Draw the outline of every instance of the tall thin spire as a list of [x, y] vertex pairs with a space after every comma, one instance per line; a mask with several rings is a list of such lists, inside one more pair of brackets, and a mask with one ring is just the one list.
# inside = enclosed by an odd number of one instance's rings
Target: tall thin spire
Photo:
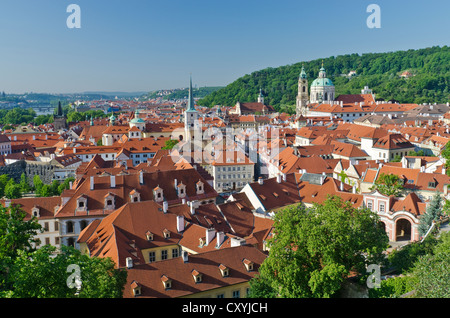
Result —
[[187, 110], [190, 111], [196, 111], [195, 106], [194, 97], [193, 99], [192, 84], [192, 77], [190, 74], [189, 96], [188, 99], [188, 106]]
[[62, 105], [61, 107], [61, 103], [59, 100], [58, 105], [57, 112], [57, 116], [61, 117], [63, 116]]

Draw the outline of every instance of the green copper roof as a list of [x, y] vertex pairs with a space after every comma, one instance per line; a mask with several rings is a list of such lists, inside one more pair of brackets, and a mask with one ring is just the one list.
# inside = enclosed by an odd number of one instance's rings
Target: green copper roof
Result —
[[145, 121], [140, 118], [139, 115], [139, 111], [140, 110], [136, 109], [134, 118], [129, 122], [134, 123], [145, 123]]
[[313, 87], [317, 86], [321, 87], [326, 86], [334, 86], [334, 85], [330, 79], [326, 78], [318, 78], [314, 80], [311, 85]]
[[305, 79], [307, 78], [307, 76], [303, 66], [302, 65], [302, 69], [300, 74], [300, 78]]

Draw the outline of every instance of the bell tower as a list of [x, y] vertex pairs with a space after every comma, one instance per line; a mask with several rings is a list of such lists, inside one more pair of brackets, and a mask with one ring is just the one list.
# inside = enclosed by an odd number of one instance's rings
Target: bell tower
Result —
[[298, 86], [298, 93], [296, 103], [296, 114], [298, 117], [302, 115], [305, 116], [307, 111], [307, 106], [309, 98], [308, 91], [308, 82], [306, 73], [303, 66], [299, 77]]

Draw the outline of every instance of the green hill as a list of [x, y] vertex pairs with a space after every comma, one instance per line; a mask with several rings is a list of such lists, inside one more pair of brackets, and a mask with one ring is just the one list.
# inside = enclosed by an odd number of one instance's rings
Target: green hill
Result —
[[[295, 112], [295, 104], [297, 93], [298, 78], [303, 64], [307, 73], [309, 85], [317, 76], [323, 60], [327, 75], [333, 82], [336, 88], [336, 96], [343, 94], [358, 94], [365, 86], [369, 86], [380, 100], [394, 100], [403, 103], [445, 103], [449, 101], [450, 69], [450, 47], [444, 46], [413, 50], [382, 53], [352, 54], [313, 60], [274, 68], [268, 68], [245, 75], [227, 86], [208, 95], [199, 101], [199, 105], [211, 107], [215, 105], [233, 106], [237, 101], [244, 102], [256, 101], [260, 88], [262, 88], [265, 98], [265, 103], [272, 105], [279, 111]], [[407, 70], [415, 76], [406, 79], [399, 76]], [[343, 76], [351, 71], [356, 71], [356, 76], [351, 77]]]
[[[188, 98], [189, 90], [188, 88], [184, 88], [182, 89], [173, 90], [173, 92], [164, 96], [163, 99], [168, 100], [175, 100]], [[200, 87], [198, 88], [193, 89], [193, 97], [196, 98], [203, 98], [209, 94], [210, 94], [224, 87]], [[147, 94], [146, 98], [157, 98], [159, 95], [160, 91], [155, 91]]]

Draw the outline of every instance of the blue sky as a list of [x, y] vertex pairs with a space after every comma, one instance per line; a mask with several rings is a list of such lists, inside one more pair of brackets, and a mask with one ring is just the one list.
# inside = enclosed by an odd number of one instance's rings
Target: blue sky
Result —
[[[448, 45], [450, 41], [449, 1], [435, 0], [422, 1], [384, 0], [324, 0], [320, 1], [288, 0], [73, 0], [1, 0], [0, 5], [0, 90], [9, 93], [37, 92], [62, 93], [93, 91], [144, 91], [188, 86], [190, 72], [197, 86], [226, 85], [244, 75], [260, 69], [350, 53], [382, 52]], [[371, 29], [366, 26], [367, 6], [373, 2], [381, 7], [381, 29]], [[81, 7], [81, 29], [68, 29], [66, 23], [68, 5], [74, 3]]]

